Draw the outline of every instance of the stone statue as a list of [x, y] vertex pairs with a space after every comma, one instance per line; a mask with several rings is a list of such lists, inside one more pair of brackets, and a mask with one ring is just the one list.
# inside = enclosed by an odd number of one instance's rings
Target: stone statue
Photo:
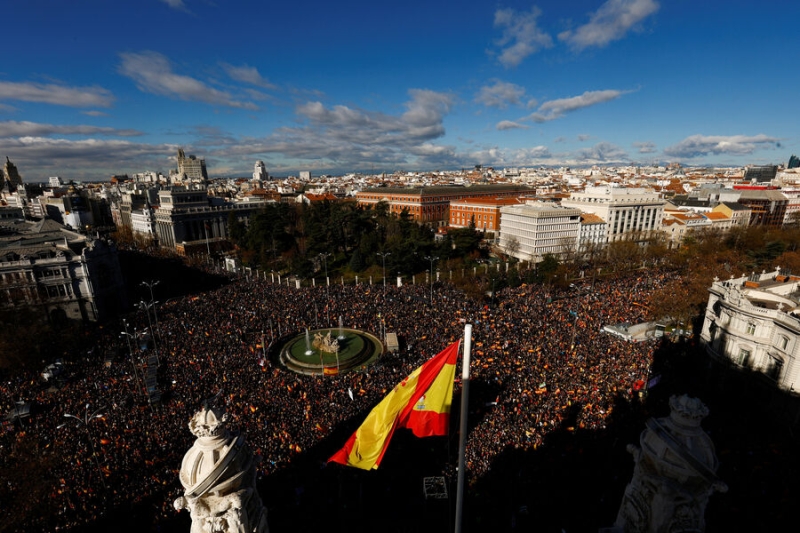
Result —
[[337, 339], [332, 338], [330, 330], [325, 337], [319, 331], [315, 335], [314, 340], [312, 344], [313, 347], [321, 351], [328, 353], [337, 353], [339, 350], [339, 344]]
[[173, 502], [176, 509], [188, 509], [192, 519], [191, 533], [269, 533], [266, 512], [256, 489], [256, 460], [241, 436], [233, 435], [224, 427], [229, 417], [220, 409], [210, 406], [213, 400], [204, 402], [202, 409], [193, 416], [189, 423], [190, 430], [197, 438], [193, 446], [184, 456], [179, 477], [185, 493]]
[[718, 461], [711, 439], [700, 426], [700, 422], [708, 413], [707, 407], [698, 399], [684, 395], [670, 397], [671, 412], [669, 417], [647, 420], [647, 427], [640, 436], [640, 446], [628, 445], [627, 449], [634, 457], [635, 467], [632, 480], [626, 488], [614, 527], [600, 531], [626, 533], [696, 533], [705, 531], [704, 512], [710, 496], [714, 491], [727, 492], [727, 485], [716, 476]]

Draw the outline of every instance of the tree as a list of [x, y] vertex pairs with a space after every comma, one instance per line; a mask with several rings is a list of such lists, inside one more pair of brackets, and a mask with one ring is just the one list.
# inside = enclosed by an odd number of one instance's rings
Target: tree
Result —
[[247, 231], [246, 225], [237, 217], [235, 212], [231, 211], [229, 214], [227, 223], [228, 235], [229, 240], [234, 244], [238, 244], [245, 236]]
[[365, 267], [364, 260], [358, 247], [353, 252], [350, 260], [349, 267], [353, 272], [361, 272]]
[[511, 236], [506, 242], [503, 250], [506, 255], [515, 259], [520, 249], [520, 245], [519, 241], [516, 236]]

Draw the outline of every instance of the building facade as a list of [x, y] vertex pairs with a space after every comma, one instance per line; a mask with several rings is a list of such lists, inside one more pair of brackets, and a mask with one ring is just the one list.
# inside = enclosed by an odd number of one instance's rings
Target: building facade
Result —
[[450, 202], [449, 219], [449, 226], [455, 228], [463, 228], [472, 226], [476, 229], [491, 232], [497, 232], [500, 226], [501, 208], [505, 206], [518, 205], [523, 202], [516, 198], [467, 198]]
[[205, 160], [203, 159], [199, 159], [193, 155], [186, 156], [183, 149], [179, 149], [177, 157], [178, 167], [178, 174], [184, 176], [184, 179], [195, 182], [208, 182], [208, 177]]
[[655, 191], [639, 188], [603, 187], [587, 187], [584, 191], [571, 193], [570, 198], [561, 200], [561, 206], [579, 209], [583, 212], [596, 214], [607, 223], [607, 231], [606, 242], [613, 242], [621, 240], [645, 241], [655, 236], [661, 226], [665, 203]]
[[581, 225], [581, 212], [577, 209], [539, 202], [530, 202], [523, 205], [501, 207], [501, 219], [499, 241], [500, 248], [507, 254], [521, 260], [540, 262], [546, 254], [560, 256], [577, 249]]
[[503, 185], [473, 185], [468, 187], [448, 186], [440, 186], [408, 188], [387, 187], [366, 189], [356, 194], [356, 198], [360, 206], [369, 206], [374, 208], [379, 202], [385, 202], [388, 206], [391, 213], [401, 214], [405, 209], [416, 223], [427, 223], [436, 226], [445, 226], [449, 220], [450, 203], [467, 198], [514, 198], [531, 194], [533, 190], [523, 185]]
[[780, 227], [783, 225], [787, 209], [789, 204], [789, 199], [781, 192], [776, 190], [754, 189], [742, 190], [738, 200], [738, 203], [747, 207], [751, 210], [749, 225], [754, 226], [761, 226]]
[[777, 269], [775, 272], [758, 274], [725, 281], [715, 279], [711, 287], [701, 335], [701, 339], [710, 355], [716, 359], [758, 372], [781, 389], [793, 393], [800, 385], [800, 365], [797, 360], [800, 355], [800, 293], [797, 288], [800, 277], [785, 274]]
[[51, 320], [59, 322], [65, 319], [94, 321], [119, 314], [128, 308], [125, 288], [115, 246], [111, 243], [90, 238], [68, 230], [53, 220], [46, 219], [36, 222], [0, 220], [3, 231], [0, 240], [0, 307], [38, 309]]
[[155, 228], [159, 246], [182, 251], [196, 243], [210, 251], [211, 243], [227, 240], [228, 234], [228, 221], [231, 213], [242, 222], [248, 225], [250, 216], [268, 203], [252, 197], [246, 202], [222, 202], [212, 205], [205, 189], [196, 189], [180, 187], [174, 187], [159, 191], [159, 207], [155, 212]]
[[255, 181], [265, 181], [269, 179], [269, 175], [266, 169], [265, 165], [263, 161], [260, 160], [255, 163], [254, 170], [252, 178]]

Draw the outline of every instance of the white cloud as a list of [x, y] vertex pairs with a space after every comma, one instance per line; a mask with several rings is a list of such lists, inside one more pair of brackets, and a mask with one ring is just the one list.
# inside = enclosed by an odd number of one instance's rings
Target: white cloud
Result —
[[502, 28], [503, 34], [497, 43], [501, 50], [497, 60], [506, 68], [518, 66], [525, 58], [543, 48], [548, 48], [552, 46], [552, 38], [538, 27], [537, 20], [541, 13], [540, 9], [534, 6], [529, 12], [519, 13], [512, 9], [500, 9], [495, 12], [494, 24], [495, 28]]
[[42, 103], [72, 107], [110, 107], [115, 99], [110, 91], [96, 86], [72, 87], [54, 84], [44, 84], [29, 82], [18, 83], [14, 82], [0, 82], [0, 100], [13, 100]]
[[520, 164], [526, 161], [535, 162], [552, 157], [550, 150], [545, 146], [540, 145], [531, 148], [521, 149], [517, 151], [513, 154], [513, 162]]
[[98, 110], [91, 110], [87, 111], [82, 111], [81, 113], [88, 116], [97, 117], [102, 117], [109, 116], [108, 113], [103, 112]]
[[505, 109], [510, 105], [520, 105], [525, 92], [524, 88], [515, 84], [498, 80], [494, 80], [494, 84], [481, 87], [474, 99], [474, 101], [489, 107], [493, 107], [501, 109]]
[[590, 139], [591, 137], [591, 135], [585, 134], [579, 134], [577, 137], [578, 141], [583, 142], [584, 142]]
[[584, 163], [607, 163], [628, 161], [629, 157], [626, 151], [619, 147], [609, 142], [600, 142], [592, 147], [579, 150], [575, 155], [578, 160]]
[[576, 110], [613, 100], [621, 96], [625, 92], [617, 90], [603, 90], [599, 91], [588, 91], [578, 96], [554, 100], [543, 102], [536, 112], [530, 115], [529, 119], [539, 123], [546, 122], [563, 117], [565, 114]]
[[778, 144], [780, 139], [762, 134], [754, 136], [737, 135], [733, 136], [713, 136], [695, 135], [688, 137], [677, 144], [664, 149], [664, 154], [671, 157], [686, 158], [694, 158], [711, 154], [718, 155], [722, 154], [731, 155], [745, 155], [753, 153], [756, 149]]
[[56, 125], [41, 123], [37, 123], [26, 121], [0, 121], [0, 136], [5, 137], [39, 136], [62, 135], [98, 135], [121, 136], [134, 136], [143, 135], [139, 131], [131, 129], [118, 129], [106, 127], [100, 127], [85, 125]]
[[228, 76], [234, 80], [253, 85], [267, 89], [274, 89], [277, 87], [261, 76], [261, 75], [255, 67], [244, 65], [238, 67], [223, 62], [222, 66]]
[[444, 135], [443, 119], [449, 113], [454, 100], [453, 95], [427, 90], [414, 89], [409, 91], [410, 99], [405, 103], [406, 111], [396, 115], [339, 105], [329, 107], [318, 101], [308, 102], [297, 107], [297, 115], [305, 123], [296, 127], [280, 128], [265, 138], [244, 138], [220, 148], [215, 154], [221, 157], [241, 155], [256, 155], [263, 158], [266, 154], [280, 154], [289, 159], [302, 160], [319, 168], [338, 168], [345, 169], [364, 168], [374, 164], [386, 168], [415, 165], [419, 168], [432, 168], [453, 162], [455, 151], [452, 147], [437, 145], [430, 142]]
[[500, 131], [515, 129], [527, 129], [528, 126], [515, 122], [507, 120], [504, 120], [496, 124], [496, 129]]
[[228, 92], [216, 89], [192, 77], [174, 73], [169, 60], [160, 53], [149, 51], [137, 53], [124, 53], [120, 54], [122, 61], [119, 67], [119, 72], [133, 80], [141, 91], [159, 95], [177, 98], [188, 101], [198, 101], [210, 104], [253, 110], [259, 109], [254, 103], [237, 99]]
[[137, 172], [143, 169], [167, 170], [172, 167], [171, 158], [178, 146], [165, 144], [153, 145], [113, 139], [89, 139], [77, 140], [59, 139], [37, 136], [26, 136], [14, 138], [0, 138], [0, 153], [10, 155], [26, 182], [44, 181], [49, 176], [59, 175], [69, 179], [106, 180], [114, 174]]
[[573, 31], [562, 32], [558, 37], [576, 50], [582, 50], [588, 47], [594, 46], [603, 47], [612, 41], [621, 39], [633, 27], [649, 16], [655, 13], [659, 8], [659, 4], [654, 0], [609, 0], [591, 15], [589, 22]]
[[635, 142], [631, 144], [637, 149], [638, 153], [643, 154], [654, 153], [657, 151], [656, 146], [653, 142], [646, 141], [642, 142]]

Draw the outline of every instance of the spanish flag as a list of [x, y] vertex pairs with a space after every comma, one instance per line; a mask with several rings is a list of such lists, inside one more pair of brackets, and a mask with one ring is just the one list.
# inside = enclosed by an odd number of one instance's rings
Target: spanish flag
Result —
[[445, 435], [447, 431], [460, 341], [457, 341], [415, 370], [392, 390], [369, 414], [361, 425], [345, 444], [343, 448], [334, 454], [329, 461], [366, 470], [375, 469], [379, 466], [394, 431], [398, 427], [409, 428], [418, 437], [438, 435]]

